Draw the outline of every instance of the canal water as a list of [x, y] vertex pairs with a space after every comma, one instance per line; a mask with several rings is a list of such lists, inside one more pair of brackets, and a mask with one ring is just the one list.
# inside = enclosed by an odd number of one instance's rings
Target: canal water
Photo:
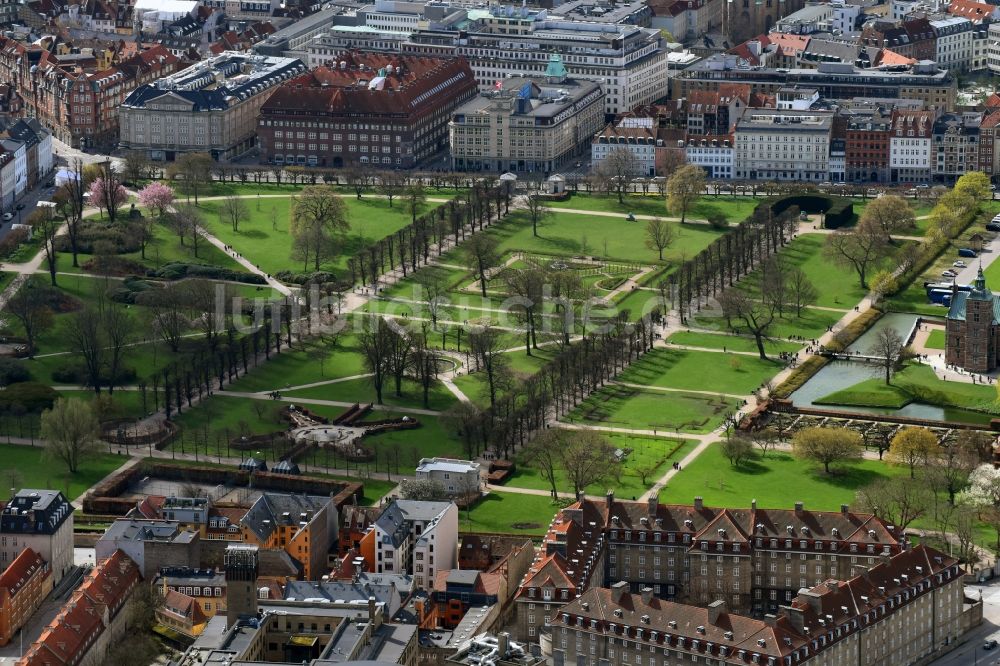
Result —
[[[825, 409], [838, 409], [831, 405], [816, 405], [815, 401], [837, 391], [880, 375], [880, 369], [865, 363], [845, 361], [834, 361], [825, 366], [789, 397], [796, 406], [812, 406]], [[988, 423], [993, 416], [985, 413], [913, 402], [900, 409], [852, 406], [843, 409], [857, 412], [893, 415], [935, 420], [943, 420], [982, 424]], [[905, 340], [916, 323], [917, 314], [890, 313], [880, 318], [874, 326], [856, 340], [847, 350], [865, 352], [871, 347], [880, 331], [888, 327], [894, 328]]]

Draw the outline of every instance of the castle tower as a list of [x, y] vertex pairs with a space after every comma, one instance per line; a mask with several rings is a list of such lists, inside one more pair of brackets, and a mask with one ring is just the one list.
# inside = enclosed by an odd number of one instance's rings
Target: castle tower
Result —
[[997, 365], [997, 327], [996, 300], [992, 292], [987, 286], [984, 274], [980, 266], [971, 291], [966, 293], [958, 292], [954, 294], [951, 308], [949, 312], [946, 333], [946, 363], [957, 365], [971, 372], [984, 373], [993, 370]]
[[227, 626], [232, 627], [239, 618], [257, 615], [257, 604], [258, 550], [257, 546], [237, 544], [232, 544], [227, 546], [224, 556], [224, 566], [227, 585]]

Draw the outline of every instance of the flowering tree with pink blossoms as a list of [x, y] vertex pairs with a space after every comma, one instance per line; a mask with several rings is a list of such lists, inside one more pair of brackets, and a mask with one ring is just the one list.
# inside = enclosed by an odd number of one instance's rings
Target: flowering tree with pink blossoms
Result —
[[104, 177], [98, 177], [92, 182], [89, 189], [89, 200], [92, 205], [96, 205], [101, 211], [106, 210], [110, 221], [115, 222], [118, 208], [128, 202], [128, 193], [124, 186], [114, 178], [109, 181]]
[[139, 191], [138, 196], [140, 204], [152, 211], [156, 211], [158, 216], [162, 218], [167, 208], [171, 206], [175, 199], [175, 194], [173, 189], [169, 186], [159, 182], [153, 182]]

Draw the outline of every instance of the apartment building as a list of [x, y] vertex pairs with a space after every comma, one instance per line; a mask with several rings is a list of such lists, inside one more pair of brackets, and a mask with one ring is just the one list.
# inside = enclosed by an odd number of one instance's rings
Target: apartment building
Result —
[[623, 150], [631, 153], [634, 165], [634, 177], [656, 176], [656, 148], [663, 145], [663, 140], [657, 138], [657, 131], [652, 127], [653, 119], [626, 118], [608, 125], [595, 136], [591, 143], [591, 167], [598, 170], [606, 158], [616, 151]]
[[154, 83], [137, 87], [120, 105], [121, 136], [119, 144], [122, 149], [143, 151], [154, 161], [171, 161], [184, 152], [208, 152], [215, 160], [228, 161], [239, 157], [256, 148], [257, 119], [261, 106], [281, 83], [305, 72], [307, 67], [298, 59], [227, 52], [202, 61], [182, 72], [161, 78]]
[[243, 542], [264, 549], [279, 549], [284, 551], [301, 567], [302, 575], [306, 580], [314, 580], [328, 571], [328, 554], [337, 540], [337, 528], [338, 512], [330, 497], [307, 495], [295, 495], [264, 492], [254, 503], [241, 520]]
[[76, 148], [113, 147], [118, 141], [118, 108], [127, 95], [135, 88], [177, 71], [181, 65], [181, 61], [160, 44], [119, 61], [107, 68], [81, 67], [71, 63], [62, 63], [56, 54], [35, 45], [27, 45], [10, 38], [0, 38], [0, 79], [15, 86], [22, 100], [24, 116], [36, 118], [53, 132], [56, 138]]
[[329, 64], [298, 76], [281, 85], [262, 106], [257, 123], [261, 159], [267, 163], [338, 168], [362, 165], [385, 169], [409, 169], [448, 148], [448, 125], [454, 109], [476, 95], [477, 87], [472, 70], [463, 59], [369, 53], [343, 52], [331, 59]]
[[915, 60], [935, 60], [938, 56], [936, 41], [938, 36], [927, 18], [914, 18], [905, 20], [877, 21], [863, 29], [860, 42], [864, 46], [884, 48], [889, 49], [901, 56]]
[[531, 172], [549, 173], [576, 159], [588, 149], [592, 138], [603, 125], [605, 96], [599, 85], [591, 81], [569, 79], [558, 57], [553, 55], [544, 79], [511, 78], [498, 81], [493, 92], [476, 97], [454, 111], [449, 129], [453, 169], [460, 171]]
[[40, 555], [30, 548], [25, 548], [0, 575], [0, 646], [6, 646], [27, 622], [52, 590], [52, 578], [50, 566]]
[[739, 57], [731, 54], [710, 56], [681, 71], [672, 79], [674, 99], [678, 99], [688, 96], [692, 90], [717, 90], [720, 86], [735, 83], [749, 84], [754, 93], [774, 95], [780, 88], [794, 86], [815, 89], [822, 98], [830, 100], [850, 100], [856, 98], [880, 98], [917, 100], [929, 108], [953, 108], [956, 100], [957, 78], [951, 73], [938, 67], [932, 62], [923, 62], [886, 68], [861, 68], [849, 63], [819, 63], [815, 69], [757, 67], [751, 68], [741, 65]]
[[139, 627], [130, 627], [130, 614], [121, 612], [142, 580], [139, 568], [123, 551], [115, 551], [110, 557], [97, 559], [97, 563], [37, 639], [17, 662], [18, 666], [77, 666], [84, 663], [102, 663], [101, 659], [114, 643], [130, 630], [137, 631]]
[[203, 614], [209, 618], [219, 613], [225, 613], [227, 585], [224, 573], [213, 569], [202, 569], [186, 567], [163, 567], [152, 581], [152, 585], [156, 588], [165, 596], [170, 592], [177, 592], [195, 600]]
[[698, 497], [691, 506], [659, 504], [655, 496], [647, 502], [622, 502], [610, 493], [604, 502], [583, 499], [557, 514], [517, 595], [518, 635], [533, 638], [546, 627], [560, 607], [588, 588], [625, 580], [634, 592], [649, 587], [654, 596], [705, 605], [721, 597], [734, 612], [761, 614], [775, 611], [779, 605], [790, 601], [799, 589], [828, 579], [850, 577], [878, 563], [879, 558], [901, 552], [905, 545], [901, 531], [871, 515], [851, 513], [846, 505], [838, 512], [811, 512], [798, 502], [793, 509], [758, 509], [755, 502], [747, 509], [706, 507]]
[[804, 663], [828, 666], [851, 663], [860, 666], [924, 664], [963, 633], [962, 615], [965, 606], [962, 574], [955, 559], [928, 547], [919, 546], [885, 559], [858, 576], [826, 579], [816, 585], [804, 588], [774, 614], [765, 615], [763, 619], [750, 619], [731, 610], [722, 598], [703, 607], [674, 603], [657, 598], [648, 587], [639, 594], [631, 594], [626, 583], [617, 583], [609, 588], [592, 588], [562, 608], [553, 623], [552, 658], [553, 666], [590, 666], [603, 663], [647, 663], [651, 666], [678, 666], [689, 663], [787, 665]]
[[843, 111], [846, 123], [845, 134], [845, 177], [848, 182], [889, 182], [890, 137], [892, 120], [891, 111], [880, 105], [865, 109], [852, 109]]
[[969, 19], [961, 16], [947, 16], [949, 17], [928, 21], [935, 34], [935, 55], [934, 59], [940, 67], [961, 72], [965, 72], [971, 68], [973, 57], [973, 24]]
[[141, 574], [144, 578], [152, 580], [161, 568], [170, 566], [197, 567], [200, 561], [200, 538], [198, 532], [184, 529], [175, 521], [134, 519], [119, 519], [112, 523], [95, 544], [95, 555], [97, 559], [106, 559], [119, 550], [126, 554], [138, 567]]
[[889, 159], [890, 173], [890, 183], [923, 183], [930, 180], [932, 173], [932, 148], [935, 111], [918, 111], [898, 110], [893, 112]]
[[7, 128], [6, 132], [10, 138], [25, 143], [27, 151], [27, 162], [26, 189], [34, 188], [38, 181], [48, 176], [53, 171], [53, 158], [52, 133], [34, 118], [19, 120]]
[[458, 507], [452, 502], [433, 502], [399, 499], [387, 505], [375, 522], [373, 528], [375, 539], [375, 573], [412, 573], [415, 589], [430, 590], [439, 571], [453, 568], [457, 557], [458, 539]]
[[735, 150], [733, 134], [716, 136], [709, 135], [703, 136], [688, 137], [685, 148], [685, 159], [686, 163], [701, 167], [705, 172], [708, 179], [717, 179], [731, 180], [734, 176]]
[[513, 77], [546, 77], [551, 55], [558, 54], [570, 80], [598, 82], [605, 95], [604, 114], [615, 115], [652, 102], [664, 96], [668, 82], [667, 50], [658, 30], [596, 21], [573, 21], [549, 15], [547, 11], [493, 5], [461, 32], [455, 29], [419, 29], [412, 34], [406, 48], [415, 53], [421, 52], [458, 55], [466, 58], [473, 70], [481, 92], [488, 92], [500, 81]]
[[22, 489], [9, 501], [0, 514], [0, 569], [7, 569], [24, 549], [30, 549], [39, 554], [51, 569], [54, 586], [73, 568], [73, 507], [60, 491], [33, 489]]
[[820, 182], [828, 180], [831, 135], [833, 114], [829, 112], [761, 109], [750, 109], [736, 122], [734, 167], [736, 179]]
[[935, 120], [932, 130], [932, 177], [935, 182], [947, 184], [954, 183], [956, 179], [967, 172], [976, 170], [979, 165], [980, 126], [984, 115], [978, 112], [966, 112], [964, 113], [944, 113]]

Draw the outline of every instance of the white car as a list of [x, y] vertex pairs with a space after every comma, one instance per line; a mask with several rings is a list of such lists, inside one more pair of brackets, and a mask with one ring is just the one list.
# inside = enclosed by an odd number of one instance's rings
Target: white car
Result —
[[942, 272], [942, 276], [948, 278], [953, 278], [957, 276], [956, 272], [949, 269]]
[[9, 213], [4, 213], [2, 217], [3, 221], [8, 221], [12, 220], [14, 216], [13, 213], [8, 212]]
[[962, 268], [966, 268], [967, 266], [965, 262], [961, 260], [960, 260], [953, 262], [953, 267]]

